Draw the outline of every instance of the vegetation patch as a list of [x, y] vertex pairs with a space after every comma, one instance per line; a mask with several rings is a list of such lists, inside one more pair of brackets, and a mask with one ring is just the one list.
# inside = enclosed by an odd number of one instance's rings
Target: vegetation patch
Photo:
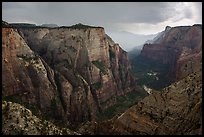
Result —
[[[172, 82], [173, 79], [169, 77], [167, 79], [167, 75], [170, 71], [171, 66], [166, 64], [162, 64], [161, 62], [157, 62], [149, 59], [144, 58], [140, 58], [139, 56], [135, 58], [130, 62], [132, 62], [133, 70], [134, 73], [138, 79], [137, 81], [138, 85], [142, 87], [144, 85], [145, 85], [151, 88], [156, 90], [160, 90], [164, 88], [165, 87], [169, 86]], [[155, 78], [155, 76], [146, 74], [150, 72], [157, 72], [157, 75], [158, 79]]]
[[92, 61], [93, 64], [98, 68], [99, 68], [102, 73], [105, 74], [107, 73], [107, 70], [104, 64], [102, 64], [104, 63], [97, 60], [96, 61]]
[[40, 116], [40, 111], [36, 105], [27, 103], [28, 102], [23, 102], [20, 97], [19, 95], [9, 95], [11, 96], [2, 97], [2, 100], [9, 102], [9, 101], [14, 103], [18, 103], [24, 106], [28, 109], [31, 110], [32, 113], [37, 116]]
[[69, 69], [72, 69], [74, 67], [69, 63], [68, 59], [64, 59], [60, 62], [64, 65], [63, 66]]
[[118, 116], [124, 112], [129, 108], [134, 105], [136, 105], [136, 103], [142, 99], [146, 96], [147, 96], [147, 95], [144, 90], [144, 92], [130, 92], [125, 95], [121, 96], [117, 96], [116, 99], [116, 104], [108, 108], [103, 112], [98, 112], [97, 115], [97, 120], [98, 122], [102, 122], [102, 121], [110, 119], [117, 115]]
[[29, 62], [32, 60], [38, 60], [38, 57], [36, 56], [33, 57], [25, 55], [17, 55], [18, 58], [21, 58], [26, 61]]
[[[62, 95], [61, 92], [61, 77], [60, 73], [56, 72], [55, 71], [54, 78], [57, 88], [58, 93], [59, 91], [60, 96], [59, 97], [62, 104], [63, 109], [66, 111], [67, 109], [66, 110], [66, 105], [64, 100], [62, 96], [60, 95]], [[56, 101], [55, 100], [55, 102], [56, 102]]]
[[110, 48], [109, 50], [109, 55], [111, 59], [115, 59], [116, 57], [115, 52], [113, 52]]
[[69, 49], [73, 52], [77, 52], [77, 50], [72, 46], [68, 46]]
[[[103, 106], [107, 104], [107, 103], [114, 99], [115, 96], [113, 94], [112, 96], [103, 102], [99, 103]], [[112, 92], [114, 91], [109, 91]]]
[[[37, 116], [41, 116], [41, 113], [39, 109], [36, 105], [27, 103], [26, 102], [21, 104], [23, 105], [23, 106], [30, 110], [31, 110], [32, 113]], [[20, 103], [19, 102], [19, 104], [20, 104]]]
[[88, 84], [87, 86], [83, 80], [82, 81], [83, 85], [86, 96], [87, 98], [88, 95], [88, 90], [89, 92]]
[[101, 27], [97, 26], [99, 27], [86, 25], [79, 23], [77, 24], [70, 26], [62, 26], [59, 28], [68, 28], [77, 29], [81, 29], [94, 28], [103, 28]]
[[52, 98], [51, 103], [51, 110], [53, 110], [53, 111], [57, 109], [57, 105], [56, 100], [55, 98]]
[[21, 99], [16, 95], [12, 95], [8, 96], [2, 97], [2, 100], [13, 102], [17, 103], [21, 103]]
[[100, 89], [102, 87], [102, 83], [101, 82], [97, 82], [93, 84], [92, 85], [95, 90], [96, 90]]

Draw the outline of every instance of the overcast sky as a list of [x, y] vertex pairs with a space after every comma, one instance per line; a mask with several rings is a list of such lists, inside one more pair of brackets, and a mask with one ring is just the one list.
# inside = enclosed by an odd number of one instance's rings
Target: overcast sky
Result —
[[167, 25], [170, 26], [178, 26], [185, 25], [202, 24], [202, 2], [58, 2], [60, 3], [52, 2], [2, 2], [2, 19], [10, 23], [13, 22], [25, 22], [39, 24], [49, 24], [51, 23], [59, 25], [65, 25], [69, 26], [77, 23], [81, 23], [89, 25], [101, 26], [104, 27], [107, 34], [113, 34], [122, 31], [128, 32], [136, 34], [145, 34], [143, 35], [154, 34], [163, 31]]

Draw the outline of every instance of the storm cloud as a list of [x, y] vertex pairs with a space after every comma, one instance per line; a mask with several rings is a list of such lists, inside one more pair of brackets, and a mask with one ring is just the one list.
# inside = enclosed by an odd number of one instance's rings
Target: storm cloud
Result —
[[159, 32], [163, 30], [167, 26], [192, 25], [197, 23], [202, 24], [202, 2], [26, 2], [2, 2], [2, 19], [10, 23], [13, 22], [21, 22], [34, 23], [39, 25], [42, 24], [51, 24], [64, 25], [68, 26], [73, 25], [77, 23], [81, 23], [89, 25], [100, 26], [104, 27], [107, 33], [113, 34], [118, 33], [124, 31], [129, 32], [135, 34], [154, 34]]

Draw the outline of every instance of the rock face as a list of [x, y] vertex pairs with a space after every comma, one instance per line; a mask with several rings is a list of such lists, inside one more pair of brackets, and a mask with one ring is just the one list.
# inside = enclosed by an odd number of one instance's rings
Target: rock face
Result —
[[[134, 82], [130, 74], [130, 66], [128, 62], [127, 53], [120, 48], [119, 45], [114, 43], [105, 33], [104, 28], [91, 28], [89, 27], [81, 29], [61, 27], [56, 29], [20, 29], [22, 35], [33, 50], [37, 52], [52, 68], [58, 70], [71, 84], [76, 89], [82, 82], [78, 80], [78, 75], [84, 78], [90, 87], [92, 94], [97, 102], [97, 106], [102, 110], [107, 107], [112, 105], [115, 101], [115, 95], [120, 95], [131, 90], [130, 89], [134, 85], [130, 82]], [[124, 85], [124, 88], [119, 86]]]
[[172, 77], [175, 81], [181, 79], [191, 73], [197, 71], [197, 67], [202, 61], [202, 25], [195, 25], [191, 26], [187, 26], [171, 27], [167, 26], [164, 32], [162, 32], [158, 38], [153, 41], [153, 43], [149, 44], [145, 44], [141, 52], [141, 58], [146, 58], [149, 60], [153, 60], [159, 63], [166, 64], [167, 64], [171, 66], [169, 73], [166, 77]]
[[[123, 51], [121, 47], [117, 44], [115, 44], [108, 50], [110, 50], [110, 54], [113, 54], [113, 55], [111, 55], [111, 68], [113, 75], [113, 76], [115, 80], [117, 85], [117, 89], [119, 89], [118, 93], [117, 93], [118, 95], [125, 94], [124, 90], [125, 91], [128, 92], [132, 90], [131, 88], [135, 86], [132, 85], [136, 84], [133, 82], [135, 82], [134, 78], [131, 73], [131, 68], [130, 64], [128, 60], [128, 56], [127, 52]], [[113, 56], [114, 55], [115, 55], [115, 57]], [[128, 78], [128, 82], [127, 80]]]
[[45, 28], [27, 24], [22, 26], [17, 23], [13, 26], [2, 28], [2, 74], [3, 72], [2, 83], [3, 88], [2, 92], [3, 98], [10, 99], [11, 97], [15, 101], [28, 103], [34, 105], [44, 113], [49, 115], [57, 121], [62, 121], [67, 124], [76, 124], [89, 120], [94, 120], [97, 111], [102, 111], [114, 104], [116, 100], [116, 96], [121, 95], [134, 90], [135, 83], [130, 70], [131, 68], [128, 61], [127, 53], [120, 48], [118, 44], [114, 43], [105, 33], [104, 29], [100, 27], [91, 27], [80, 24], [71, 27]]
[[2, 133], [5, 135], [79, 135], [79, 134], [75, 132], [65, 128], [60, 128], [58, 127], [52, 123], [45, 120], [42, 120], [38, 118], [34, 115], [32, 113], [29, 109], [27, 109], [23, 106], [19, 104], [10, 102], [3, 101], [2, 104], [2, 115], [3, 119], [2, 123]]
[[148, 96], [142, 100], [136, 105], [127, 110], [127, 111], [118, 117], [114, 117], [114, 118], [105, 122], [100, 123], [94, 126], [92, 125], [88, 127], [92, 127], [92, 133], [97, 134], [128, 134], [133, 135], [131, 134], [142, 135], [202, 135], [202, 70], [201, 65], [198, 71], [167, 87], [161, 92], [155, 92]]
[[[3, 98], [13, 99], [13, 101], [22, 103], [25, 102], [29, 103], [35, 106], [39, 109], [53, 117], [59, 118], [62, 117], [61, 120], [67, 121], [66, 115], [63, 109], [62, 103], [60, 98], [61, 94], [58, 92], [57, 87], [55, 80], [56, 75], [53, 70], [49, 68], [47, 64], [36, 54], [30, 49], [24, 40], [19, 34], [16, 29], [10, 28], [2, 28], [2, 74], [3, 72], [2, 79], [2, 92]], [[71, 92], [71, 85], [67, 82], [67, 92]], [[56, 108], [52, 110], [52, 102], [55, 102]], [[61, 84], [63, 81], [58, 80]]]

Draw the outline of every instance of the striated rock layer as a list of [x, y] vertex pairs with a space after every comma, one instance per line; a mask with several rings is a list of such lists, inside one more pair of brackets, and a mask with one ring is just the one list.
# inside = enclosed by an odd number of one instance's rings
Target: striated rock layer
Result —
[[87, 120], [94, 120], [97, 111], [102, 111], [111, 106], [116, 102], [116, 96], [121, 95], [134, 90], [135, 86], [134, 78], [131, 74], [131, 69], [126, 52], [121, 49], [119, 45], [113, 42], [105, 33], [104, 29], [100, 27], [91, 27], [83, 26], [65, 27], [51, 28], [31, 26], [24, 24], [23, 26], [16, 24], [12, 27], [7, 24], [2, 29], [2, 84], [3, 88], [2, 93], [4, 99], [31, 104], [48, 116], [57, 121], [60, 121], [69, 125], [70, 124], [76, 125]]
[[162, 93], [158, 92], [155, 92], [141, 100], [138, 104], [132, 107], [119, 116], [115, 117], [110, 120], [97, 124], [90, 124], [87, 129], [85, 125], [80, 132], [82, 133], [97, 134], [105, 134], [134, 135], [132, 134], [139, 135], [202, 135], [202, 70], [200, 66], [198, 71], [193, 73], [179, 81], [163, 89]]
[[170, 65], [171, 67], [166, 78], [171, 78], [175, 81], [179, 80], [191, 73], [197, 71], [197, 66], [201, 64], [202, 62], [202, 25], [195, 25], [191, 26], [184, 26], [172, 27], [172, 28], [167, 26], [167, 27], [160, 37], [159, 37], [150, 44], [145, 44], [141, 52], [140, 58], [146, 58], [149, 60], [153, 60], [159, 63], [166, 64]]

